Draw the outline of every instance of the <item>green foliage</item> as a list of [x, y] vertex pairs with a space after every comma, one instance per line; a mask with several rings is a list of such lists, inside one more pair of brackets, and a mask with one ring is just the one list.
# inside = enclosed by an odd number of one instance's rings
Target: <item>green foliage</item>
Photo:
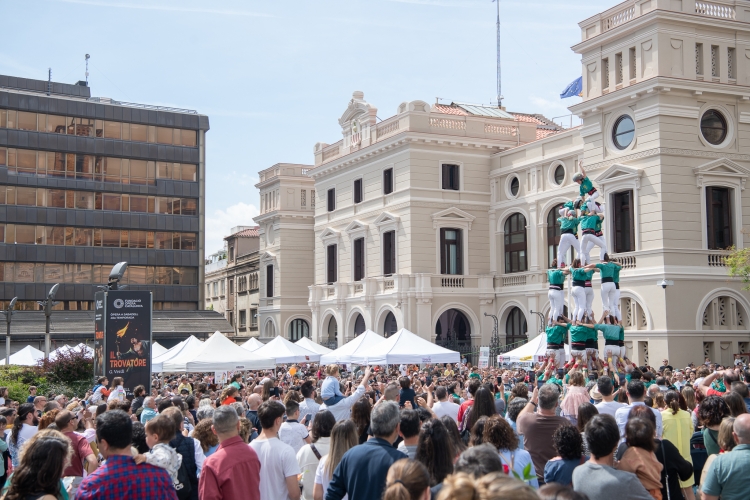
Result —
[[28, 388], [31, 384], [39, 388], [38, 395], [46, 394], [48, 386], [47, 379], [40, 373], [36, 367], [31, 367], [11, 365], [9, 366], [0, 366], [0, 387], [8, 387], [10, 399], [24, 402], [29, 395]]
[[741, 277], [747, 285], [742, 288], [745, 290], [750, 290], [750, 248], [737, 249], [733, 247], [729, 256], [727, 256], [725, 262], [729, 269], [730, 276]]
[[81, 381], [91, 381], [93, 378], [93, 358], [83, 349], [76, 349], [74, 348], [66, 351], [58, 352], [54, 361], [47, 359], [40, 360], [39, 367], [42, 372], [46, 374], [50, 382], [57, 383], [68, 384]]

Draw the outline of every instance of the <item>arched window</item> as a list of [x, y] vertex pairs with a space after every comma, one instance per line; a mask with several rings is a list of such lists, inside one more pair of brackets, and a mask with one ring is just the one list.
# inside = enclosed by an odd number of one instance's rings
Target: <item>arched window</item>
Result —
[[309, 325], [305, 320], [301, 319], [295, 319], [290, 323], [289, 332], [289, 337], [292, 342], [299, 340], [304, 337], [310, 337]]
[[471, 346], [471, 327], [468, 319], [459, 309], [449, 309], [441, 314], [435, 326], [436, 340], [436, 344], [446, 347], [452, 350], [461, 350]]
[[396, 333], [398, 328], [397, 327], [397, 323], [395, 317], [393, 313], [389, 311], [385, 319], [384, 324], [384, 330], [383, 334], [386, 338]]
[[265, 337], [270, 338], [274, 337], [276, 336], [275, 327], [274, 323], [270, 320], [266, 322], [265, 329]]
[[355, 319], [354, 331], [354, 335], [355, 337], [364, 332], [366, 328], [364, 319], [361, 314], [358, 314], [356, 320]]
[[703, 313], [702, 330], [742, 330], [746, 329], [745, 311], [739, 302], [733, 298], [728, 296], [719, 296], [708, 303]]
[[524, 215], [517, 213], [512, 215], [506, 220], [504, 228], [505, 264], [505, 272], [508, 273], [522, 272], [527, 270], [526, 246], [526, 221]]
[[559, 216], [559, 211], [563, 206], [562, 204], [558, 204], [549, 211], [547, 217], [547, 236], [548, 258], [548, 267], [552, 268], [552, 262], [557, 256], [558, 249], [561, 235], [561, 231], [560, 224], [557, 220]]
[[509, 313], [506, 322], [506, 344], [513, 344], [527, 341], [527, 321], [522, 311], [518, 307], [514, 307]]

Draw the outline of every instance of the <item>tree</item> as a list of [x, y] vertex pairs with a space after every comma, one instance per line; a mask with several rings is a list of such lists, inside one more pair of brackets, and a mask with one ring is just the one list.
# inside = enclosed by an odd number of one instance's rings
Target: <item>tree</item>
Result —
[[743, 290], [750, 290], [750, 248], [746, 248], [740, 249], [732, 248], [730, 254], [726, 257], [725, 262], [729, 269], [729, 276], [740, 277], [747, 285], [743, 287]]

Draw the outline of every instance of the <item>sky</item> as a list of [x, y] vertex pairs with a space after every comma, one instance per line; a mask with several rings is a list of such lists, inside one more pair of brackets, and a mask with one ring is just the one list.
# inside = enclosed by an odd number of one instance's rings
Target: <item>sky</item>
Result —
[[[378, 108], [378, 118], [393, 116], [399, 103], [418, 99], [433, 103], [439, 98], [451, 101], [489, 104], [496, 97], [496, 5], [489, 0], [245, 0], [0, 0], [4, 44], [0, 44], [0, 74], [45, 80], [51, 66], [53, 81], [72, 83], [85, 78], [85, 53], [90, 54], [89, 79], [92, 95], [116, 100], [193, 109], [209, 116], [206, 162], [206, 249], [207, 255], [223, 247], [223, 239], [235, 225], [254, 225], [252, 218], [258, 214], [257, 172], [280, 162], [312, 164], [315, 142], [333, 143], [342, 138], [338, 120], [355, 90], [364, 91], [366, 101]], [[581, 74], [580, 57], [569, 49], [581, 39], [577, 23], [616, 4], [617, 0], [501, 0], [502, 90], [507, 110], [543, 114], [551, 118], [570, 114], [567, 108], [580, 98], [559, 99], [560, 91]]]

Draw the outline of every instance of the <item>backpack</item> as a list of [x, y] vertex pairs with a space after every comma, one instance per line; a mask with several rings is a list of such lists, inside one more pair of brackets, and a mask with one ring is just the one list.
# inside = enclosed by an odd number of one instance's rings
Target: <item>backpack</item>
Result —
[[190, 498], [192, 493], [192, 486], [190, 480], [188, 471], [184, 462], [182, 462], [178, 471], [177, 479], [174, 485], [176, 492], [178, 500], [186, 500]]

